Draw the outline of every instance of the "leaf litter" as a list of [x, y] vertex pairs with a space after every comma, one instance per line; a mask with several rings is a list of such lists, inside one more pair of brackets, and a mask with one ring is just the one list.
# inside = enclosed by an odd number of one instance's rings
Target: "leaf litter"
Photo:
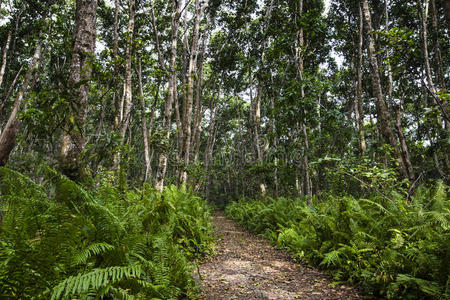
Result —
[[212, 219], [218, 238], [215, 253], [204, 262], [200, 264], [196, 277], [202, 288], [202, 294], [200, 299], [210, 300], [215, 299], [365, 299], [356, 288], [342, 285], [334, 287], [332, 278], [319, 270], [306, 265], [293, 262], [288, 253], [274, 248], [268, 241], [245, 230], [234, 222], [226, 218], [222, 212], [216, 212]]

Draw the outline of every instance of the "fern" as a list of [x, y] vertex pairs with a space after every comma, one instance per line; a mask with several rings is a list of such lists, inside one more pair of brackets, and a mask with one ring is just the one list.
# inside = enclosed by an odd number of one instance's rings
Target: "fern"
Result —
[[328, 267], [333, 266], [337, 266], [341, 264], [340, 253], [340, 251], [338, 250], [334, 250], [325, 254], [324, 253], [324, 257], [320, 265], [325, 265]]
[[126, 299], [166, 299], [195, 298], [198, 292], [195, 280], [191, 277], [192, 267], [188, 259], [209, 253], [213, 241], [209, 210], [205, 202], [188, 190], [170, 187], [161, 194], [151, 189], [119, 192], [118, 188], [106, 182], [95, 189], [88, 190], [53, 170], [47, 168], [43, 185], [36, 184], [30, 178], [6, 168], [0, 168], [0, 201], [6, 211], [0, 231], [0, 298], [16, 298], [23, 299], [51, 297], [55, 299], [74, 297]]
[[393, 299], [406, 298], [445, 298], [449, 291], [450, 253], [447, 248], [450, 243], [450, 203], [447, 196], [448, 187], [439, 181], [434, 187], [420, 186], [410, 203], [398, 193], [392, 192], [394, 196], [390, 198], [376, 196], [365, 199], [357, 199], [345, 196], [337, 197], [329, 195], [321, 202], [314, 202], [312, 206], [307, 206], [304, 202], [282, 198], [259, 201], [244, 199], [230, 203], [226, 208], [226, 215], [240, 223], [250, 230], [268, 236], [280, 246], [288, 250], [295, 259], [299, 259], [331, 269], [335, 280], [361, 284], [369, 294]]
[[418, 278], [405, 274], [398, 274], [394, 284], [392, 284], [390, 288], [395, 290], [400, 288], [400, 286], [404, 286], [406, 288], [413, 286], [417, 287], [419, 289], [426, 294], [430, 295], [431, 296], [436, 296], [436, 297], [440, 295], [441, 291], [437, 283], [435, 282], [422, 279]]
[[85, 264], [88, 260], [90, 258], [93, 256], [103, 254], [111, 250], [115, 250], [115, 247], [107, 243], [102, 242], [104, 243], [94, 243], [85, 248], [84, 250], [77, 254], [75, 256], [72, 261], [74, 266]]
[[133, 266], [117, 266], [100, 269], [96, 269], [84, 274], [78, 274], [75, 276], [71, 276], [60, 283], [53, 289], [51, 299], [58, 299], [74, 295], [79, 295], [87, 292], [91, 290], [97, 290], [108, 285], [108, 284], [117, 282], [126, 279], [139, 277], [142, 273], [142, 269], [141, 265], [135, 265]]

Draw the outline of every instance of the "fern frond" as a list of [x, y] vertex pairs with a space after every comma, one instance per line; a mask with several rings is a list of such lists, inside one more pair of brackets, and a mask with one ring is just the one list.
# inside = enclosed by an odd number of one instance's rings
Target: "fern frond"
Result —
[[426, 280], [418, 278], [405, 274], [398, 274], [396, 279], [396, 283], [397, 285], [401, 284], [402, 285], [415, 286], [420, 290], [425, 293], [432, 296], [438, 296], [441, 294], [441, 290], [436, 282]]
[[335, 266], [339, 265], [341, 263], [340, 256], [341, 252], [338, 250], [334, 250], [325, 254], [324, 253], [324, 257], [320, 265], [325, 265], [328, 267], [332, 265]]
[[93, 256], [102, 254], [111, 250], [115, 250], [115, 247], [107, 243], [103, 242], [101, 243], [94, 243], [90, 245], [74, 256], [73, 261], [73, 266], [76, 266], [81, 264], [85, 264], [89, 258]]
[[117, 266], [105, 268], [98, 268], [84, 274], [79, 274], [76, 276], [71, 276], [54, 287], [52, 294], [51, 299], [58, 299], [66, 297], [70, 295], [78, 295], [89, 291], [90, 290], [97, 290], [111, 283], [114, 283], [126, 279], [139, 277], [142, 273], [142, 269], [141, 265], [135, 265], [133, 266]]

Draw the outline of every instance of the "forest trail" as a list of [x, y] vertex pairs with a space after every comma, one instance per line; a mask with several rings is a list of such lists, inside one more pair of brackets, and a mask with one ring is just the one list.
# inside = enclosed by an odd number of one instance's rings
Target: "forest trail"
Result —
[[241, 228], [234, 222], [226, 218], [222, 212], [215, 212], [213, 218], [213, 223], [216, 228], [216, 233], [219, 237], [216, 247], [216, 253], [198, 267], [202, 278], [201, 285], [203, 290], [201, 299], [364, 299], [354, 288], [343, 286], [330, 287], [332, 279], [316, 269], [292, 262], [287, 253], [276, 249], [267, 241]]

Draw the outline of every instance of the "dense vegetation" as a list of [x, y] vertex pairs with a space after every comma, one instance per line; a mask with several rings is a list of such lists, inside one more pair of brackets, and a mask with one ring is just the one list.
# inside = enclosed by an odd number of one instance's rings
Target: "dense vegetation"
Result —
[[237, 221], [253, 232], [263, 234], [279, 246], [289, 250], [295, 258], [329, 269], [336, 282], [347, 282], [360, 284], [368, 295], [383, 296], [392, 299], [423, 299], [427, 298], [446, 299], [450, 298], [450, 204], [447, 197], [448, 187], [441, 182], [430, 188], [420, 187], [415, 196], [408, 201], [398, 194], [393, 194], [386, 198], [379, 196], [358, 199], [351, 196], [337, 196], [327, 195], [320, 201], [316, 199], [310, 207], [304, 200], [283, 198], [259, 200], [242, 199], [227, 206], [226, 211], [227, 216]]
[[[242, 219], [258, 233], [270, 228], [272, 239], [298, 257], [332, 269], [338, 281], [360, 282], [371, 293], [393, 297], [418, 295], [438, 298], [448, 296], [449, 202], [446, 190], [449, 184], [450, 160], [449, 62], [450, 58], [450, 1], [446, 0], [63, 0], [0, 0], [0, 167], [0, 211], [0, 297], [89, 297], [91, 293], [111, 297], [190, 297], [196, 293], [187, 262], [208, 251], [211, 237], [206, 208], [196, 195], [220, 205], [246, 197], [265, 201], [232, 204], [228, 209], [230, 217]], [[269, 216], [254, 220], [260, 214]]]
[[191, 261], [209, 252], [212, 244], [212, 235], [208, 209], [205, 202], [189, 191], [172, 186], [159, 193], [147, 186], [140, 190], [123, 192], [111, 185], [109, 177], [102, 177], [97, 187], [88, 191], [67, 178], [50, 169], [46, 169], [43, 182], [40, 186], [26, 176], [6, 168], [0, 168], [0, 186], [3, 218], [0, 228], [0, 299], [73, 299], [90, 299], [101, 297], [105, 299], [173, 299], [194, 298], [199, 290], [192, 276], [193, 268]]
[[260, 233], [269, 238], [280, 247], [288, 249], [295, 258], [329, 269], [336, 282], [346, 281], [360, 284], [369, 295], [384, 296], [390, 299], [420, 299], [425, 298], [448, 299], [450, 295], [450, 229], [450, 206], [447, 198], [448, 188], [439, 182], [435, 187], [428, 189], [421, 187], [409, 202], [399, 195], [393, 195], [388, 199], [380, 197], [363, 198], [359, 199], [349, 196], [338, 197], [330, 195], [319, 201], [314, 201], [312, 206], [308, 206], [304, 200], [281, 198], [259, 201], [242, 199], [229, 205], [226, 210], [227, 216], [237, 221], [253, 232]]

